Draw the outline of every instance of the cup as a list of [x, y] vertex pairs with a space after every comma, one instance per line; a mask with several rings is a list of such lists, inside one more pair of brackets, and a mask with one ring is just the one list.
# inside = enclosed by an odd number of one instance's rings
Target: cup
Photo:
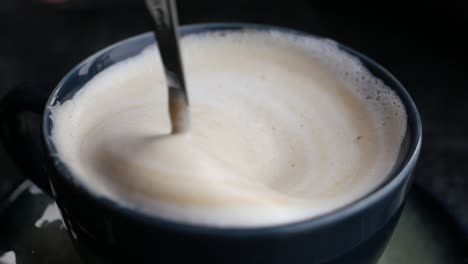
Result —
[[[10, 92], [0, 104], [0, 124], [2, 140], [18, 165], [27, 175], [54, 198], [60, 210], [69, 234], [76, 248], [86, 263], [199, 263], [209, 264], [214, 263], [270, 263], [306, 264], [317, 263], [355, 263], [364, 264], [377, 263], [393, 231], [402, 211], [412, 180], [412, 172], [420, 153], [422, 134], [420, 117], [415, 105], [406, 90], [390, 73], [369, 58], [339, 43], [340, 49], [358, 58], [369, 71], [397, 93], [406, 108], [408, 127], [397, 164], [388, 179], [377, 189], [361, 199], [330, 213], [303, 221], [276, 226], [255, 228], [219, 228], [177, 223], [122, 206], [106, 198], [96, 196], [76, 179], [57, 153], [51, 138], [52, 123], [50, 119], [51, 106], [69, 99], [97, 74], [116, 63], [137, 54], [155, 41], [152, 33], [146, 33], [119, 42], [96, 53], [72, 69], [61, 81], [49, 96], [48, 90], [26, 84]], [[302, 35], [307, 34], [287, 29], [270, 26], [238, 23], [228, 24], [215, 23], [183, 26], [180, 33], [184, 35], [223, 30], [276, 30]], [[33, 118], [27, 112], [42, 116], [42, 123], [25, 122], [25, 118]]]

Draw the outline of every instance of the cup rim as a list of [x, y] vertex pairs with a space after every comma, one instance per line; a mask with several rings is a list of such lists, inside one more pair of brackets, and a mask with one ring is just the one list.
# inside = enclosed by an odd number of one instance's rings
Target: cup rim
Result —
[[[266, 235], [282, 234], [306, 229], [309, 230], [347, 218], [361, 211], [385, 197], [402, 183], [410, 174], [417, 161], [420, 152], [422, 141], [422, 126], [419, 113], [414, 102], [402, 84], [388, 71], [375, 61], [347, 46], [337, 42], [340, 49], [358, 58], [362, 62], [371, 65], [379, 71], [393, 83], [393, 90], [398, 90], [398, 96], [402, 101], [406, 110], [409, 134], [409, 147], [401, 163], [394, 170], [387, 181], [379, 186], [371, 192], [352, 202], [324, 214], [293, 222], [275, 225], [246, 227], [222, 227], [192, 224], [163, 218], [155, 214], [148, 213], [122, 205], [107, 197], [97, 195], [77, 179], [58, 155], [49, 133], [48, 128], [52, 122], [49, 117], [51, 107], [55, 105], [58, 93], [68, 80], [70, 76], [83, 66], [105, 53], [111, 50], [130, 43], [136, 40], [149, 37], [153, 32], [146, 32], [119, 41], [96, 52], [72, 68], [61, 80], [53, 90], [46, 103], [42, 118], [42, 138], [45, 143], [48, 155], [58, 173], [54, 175], [60, 177], [73, 186], [78, 191], [94, 201], [105, 207], [147, 224], [156, 225], [162, 228], [177, 230], [197, 234], [202, 234], [219, 236], [246, 237]], [[189, 34], [193, 32], [204, 32], [216, 30], [273, 30], [326, 39], [320, 36], [298, 30], [272, 25], [248, 23], [229, 23], [220, 22], [216, 23], [203, 23], [183, 25], [180, 29], [182, 34]]]

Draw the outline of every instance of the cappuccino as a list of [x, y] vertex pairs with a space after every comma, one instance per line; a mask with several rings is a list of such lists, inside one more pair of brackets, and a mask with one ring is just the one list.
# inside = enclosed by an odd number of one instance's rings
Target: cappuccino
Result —
[[357, 59], [340, 50], [333, 41], [274, 31], [226, 31], [190, 35], [182, 38], [181, 46], [185, 67], [192, 119], [192, 129], [184, 134], [171, 135], [165, 79], [158, 51], [155, 45], [147, 47], [141, 54], [113, 65], [97, 75], [69, 100], [53, 107], [52, 118], [53, 124], [52, 139], [61, 158], [74, 174], [76, 179], [96, 195], [108, 198], [128, 207], [178, 222], [219, 227], [256, 227], [290, 223], [322, 215], [349, 204], [372, 192], [387, 179], [396, 163], [406, 128], [406, 112], [398, 96], [382, 82], [371, 75]]

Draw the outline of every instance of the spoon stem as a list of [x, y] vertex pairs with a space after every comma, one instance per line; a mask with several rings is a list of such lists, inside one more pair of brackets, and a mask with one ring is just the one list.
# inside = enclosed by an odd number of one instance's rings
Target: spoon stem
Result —
[[179, 45], [178, 30], [178, 22], [176, 4], [176, 0], [145, 0], [148, 9], [154, 21], [154, 27], [153, 27], [164, 68], [166, 80], [168, 86], [169, 104], [169, 112], [172, 128], [171, 134], [187, 132], [190, 128], [190, 121], [189, 104], [184, 75], [184, 71], [182, 61]]

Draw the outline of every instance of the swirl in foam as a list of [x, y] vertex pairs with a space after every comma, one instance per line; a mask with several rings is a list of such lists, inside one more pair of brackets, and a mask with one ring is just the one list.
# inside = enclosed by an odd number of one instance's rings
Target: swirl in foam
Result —
[[176, 221], [215, 226], [244, 227], [273, 225], [297, 221], [323, 214], [357, 200], [373, 190], [386, 179], [395, 164], [406, 129], [406, 113], [399, 98], [386, 86], [367, 72], [358, 60], [344, 53], [331, 41], [276, 32], [236, 32], [210, 33], [185, 37], [182, 42], [193, 123], [189, 134], [171, 136], [167, 108], [167, 91], [158, 52], [154, 46], [149, 47], [139, 55], [110, 67], [95, 77], [69, 101], [54, 107], [52, 118], [54, 124], [52, 137], [59, 154], [80, 180], [94, 192], [129, 206]]

